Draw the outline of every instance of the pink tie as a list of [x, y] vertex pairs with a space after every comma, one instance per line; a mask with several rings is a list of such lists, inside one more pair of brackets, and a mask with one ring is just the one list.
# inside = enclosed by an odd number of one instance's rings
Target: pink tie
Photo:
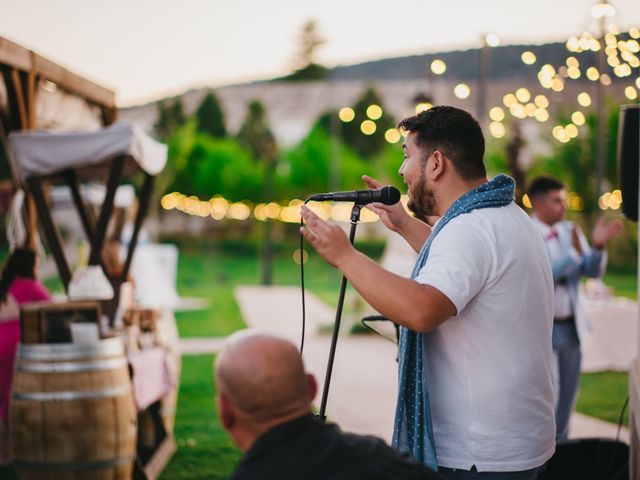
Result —
[[558, 238], [558, 234], [556, 230], [557, 229], [551, 228], [547, 234], [545, 238], [546, 241], [551, 240], [555, 238]]

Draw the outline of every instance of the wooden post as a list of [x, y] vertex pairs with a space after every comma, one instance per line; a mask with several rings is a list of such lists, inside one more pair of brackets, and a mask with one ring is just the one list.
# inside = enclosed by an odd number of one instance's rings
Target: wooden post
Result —
[[20, 121], [20, 125], [23, 130], [29, 128], [28, 124], [27, 107], [25, 99], [22, 83], [20, 77], [19, 71], [15, 69], [11, 69], [11, 77], [13, 88], [15, 93]]
[[81, 196], [80, 185], [76, 172], [70, 169], [65, 172], [68, 184], [71, 190], [73, 200], [79, 214], [84, 231], [90, 243], [91, 243], [95, 236], [95, 219], [91, 210], [92, 209], [87, 208]]
[[127, 279], [132, 261], [134, 252], [136, 247], [140, 230], [143, 222], [147, 214], [153, 189], [154, 177], [146, 172], [140, 195], [139, 206], [131, 239], [130, 241], [126, 259], [122, 271], [121, 281], [125, 282]]
[[39, 210], [45, 236], [49, 247], [54, 257], [60, 277], [64, 285], [67, 292], [71, 277], [71, 273], [66, 258], [61, 240], [58, 231], [53, 222], [49, 206], [47, 205], [42, 187], [42, 180], [36, 177], [33, 177], [26, 180], [36, 205]]
[[113, 209], [116, 190], [122, 178], [124, 169], [125, 157], [121, 156], [113, 160], [111, 169], [106, 187], [107, 188], [104, 201], [96, 229], [94, 239], [91, 246], [91, 251], [89, 261], [89, 265], [99, 265], [105, 237]]

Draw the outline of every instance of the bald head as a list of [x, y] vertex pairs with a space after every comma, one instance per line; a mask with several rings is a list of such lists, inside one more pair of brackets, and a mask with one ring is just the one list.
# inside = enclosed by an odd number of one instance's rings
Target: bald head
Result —
[[215, 368], [216, 381], [219, 392], [240, 414], [253, 423], [272, 423], [278, 420], [309, 413], [312, 399], [315, 392], [310, 388], [309, 379], [305, 373], [302, 361], [296, 347], [288, 341], [272, 335], [244, 330], [231, 335], [227, 340], [223, 349], [217, 358]]

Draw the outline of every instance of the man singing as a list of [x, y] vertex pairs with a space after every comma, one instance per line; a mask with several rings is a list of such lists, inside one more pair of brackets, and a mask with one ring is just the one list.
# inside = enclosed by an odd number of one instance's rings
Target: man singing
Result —
[[[359, 293], [379, 312], [402, 326], [399, 349], [399, 390], [393, 441], [395, 447], [453, 479], [536, 479], [556, 448], [551, 371], [551, 335], [553, 315], [553, 280], [544, 244], [530, 218], [513, 201], [514, 181], [502, 174], [488, 182], [483, 162], [484, 140], [479, 124], [465, 111], [444, 105], [405, 119], [398, 126], [408, 134], [403, 146], [404, 161], [399, 171], [408, 187], [409, 207], [416, 217], [409, 216], [400, 205], [386, 206], [378, 203], [371, 206], [387, 227], [401, 235], [419, 255], [410, 280], [387, 271], [351, 246], [342, 228], [322, 220], [304, 206], [302, 235], [329, 264], [342, 271]], [[381, 187], [375, 179], [363, 177], [370, 189]], [[425, 222], [431, 215], [440, 217], [432, 228]]]

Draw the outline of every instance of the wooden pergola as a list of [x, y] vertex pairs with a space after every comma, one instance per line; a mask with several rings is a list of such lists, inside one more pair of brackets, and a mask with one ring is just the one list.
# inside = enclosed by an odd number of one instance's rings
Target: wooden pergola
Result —
[[[4, 144], [6, 152], [6, 138], [12, 131], [35, 129], [37, 124], [36, 105], [39, 89], [42, 82], [52, 82], [59, 88], [81, 98], [100, 109], [102, 125], [107, 126], [116, 121], [117, 113], [114, 92], [91, 81], [79, 76], [34, 52], [12, 41], [0, 36], [0, 70], [7, 95], [8, 109], [4, 113], [0, 107], [0, 139]], [[28, 236], [29, 246], [35, 248], [36, 210], [33, 195], [27, 195]], [[17, 188], [24, 187], [10, 164], [14, 184]]]
[[[60, 278], [67, 290], [72, 276], [71, 269], [66, 259], [60, 235], [54, 223], [45, 187], [55, 183], [68, 185], [85, 234], [90, 244], [89, 265], [102, 265], [102, 249], [113, 212], [116, 189], [126, 175], [131, 172], [132, 158], [127, 155], [121, 155], [104, 162], [95, 168], [89, 168], [85, 165], [76, 168], [68, 166], [42, 175], [33, 174], [25, 178], [20, 175], [10, 157], [9, 165], [14, 186], [26, 192], [27, 244], [35, 249], [35, 236], [39, 219], [46, 243], [54, 258]], [[97, 109], [101, 126], [108, 127], [116, 121], [117, 113], [114, 92], [91, 81], [81, 77], [32, 51], [0, 36], [0, 146], [10, 156], [8, 137], [13, 133], [34, 130], [38, 126], [37, 109], [38, 96], [42, 86], [54, 84], [58, 90], [83, 100], [93, 110]], [[116, 279], [110, 278], [116, 296], [112, 301], [103, 302], [103, 307], [112, 320], [118, 301], [119, 287], [127, 279], [139, 233], [148, 209], [155, 176], [143, 170], [144, 178], [140, 190], [140, 202], [124, 267]], [[132, 478], [151, 479], [158, 476], [175, 450], [175, 442], [170, 432], [165, 434], [151, 452], [139, 449]], [[80, 186], [81, 179], [104, 179], [106, 186], [105, 198], [97, 219], [83, 199]], [[161, 424], [158, 404], [154, 404], [153, 419], [156, 424]]]

